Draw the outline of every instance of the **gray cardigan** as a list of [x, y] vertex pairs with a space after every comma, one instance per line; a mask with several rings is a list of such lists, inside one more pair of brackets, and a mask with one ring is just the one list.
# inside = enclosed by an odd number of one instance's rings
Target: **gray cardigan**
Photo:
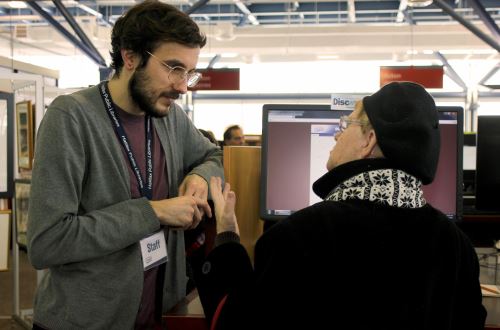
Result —
[[[119, 142], [112, 127], [96, 86], [76, 93], [56, 98], [44, 116], [37, 136], [29, 210], [28, 235], [28, 251], [31, 262], [36, 269], [48, 269], [37, 290], [34, 306], [34, 321], [40, 325], [52, 329], [133, 329], [142, 294], [143, 270], [139, 240], [159, 229], [160, 223], [146, 198], [131, 199], [129, 175]], [[223, 176], [221, 151], [202, 136], [179, 106], [174, 104], [166, 118], [154, 118], [154, 124], [166, 156], [170, 197], [177, 196], [179, 183], [190, 170], [208, 180], [211, 175]], [[167, 310], [185, 296], [186, 279], [183, 231], [170, 230], [168, 234], [168, 253], [163, 298], [163, 311]]]

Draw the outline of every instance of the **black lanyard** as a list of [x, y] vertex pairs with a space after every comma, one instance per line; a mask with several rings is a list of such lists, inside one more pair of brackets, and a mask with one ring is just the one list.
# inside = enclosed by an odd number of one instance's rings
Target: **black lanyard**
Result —
[[99, 90], [113, 127], [118, 137], [120, 142], [124, 148], [128, 157], [131, 167], [133, 170], [137, 179], [141, 195], [146, 197], [150, 200], [152, 199], [153, 173], [152, 144], [152, 130], [151, 125], [152, 123], [151, 116], [146, 116], [146, 167], [147, 183], [144, 187], [144, 182], [130, 145], [125, 131], [118, 116], [118, 114], [111, 99], [108, 87], [106, 82], [102, 82], [99, 86]]

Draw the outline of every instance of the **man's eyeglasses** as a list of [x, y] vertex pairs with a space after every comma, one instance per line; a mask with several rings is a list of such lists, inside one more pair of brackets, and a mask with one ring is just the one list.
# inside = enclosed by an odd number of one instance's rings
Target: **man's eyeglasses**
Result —
[[340, 132], [344, 132], [350, 125], [354, 124], [362, 126], [368, 125], [370, 123], [366, 120], [361, 120], [351, 119], [347, 116], [341, 116], [340, 119], [339, 128]]
[[148, 54], [166, 68], [168, 69], [168, 77], [171, 82], [175, 84], [186, 81], [188, 87], [193, 87], [201, 80], [202, 74], [198, 72], [189, 72], [182, 67], [178, 66], [173, 67], [167, 64], [151, 53], [147, 51], [146, 53]]

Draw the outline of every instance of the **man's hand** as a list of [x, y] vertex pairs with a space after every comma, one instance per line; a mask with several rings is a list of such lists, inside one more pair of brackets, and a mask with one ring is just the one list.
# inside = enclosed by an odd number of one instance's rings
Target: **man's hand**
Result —
[[[208, 192], [208, 184], [205, 179], [200, 176], [195, 174], [190, 175], [186, 176], [179, 187], [179, 196], [191, 196], [207, 202]], [[197, 209], [201, 215], [201, 217], [199, 221], [195, 218], [193, 219], [193, 223], [189, 229], [196, 228], [200, 221], [204, 214], [206, 213], [208, 217], [211, 217], [212, 215], [210, 207], [206, 208], [202, 208]]]
[[210, 182], [210, 190], [212, 198], [214, 202], [214, 206], [216, 218], [216, 230], [218, 234], [225, 231], [232, 231], [239, 235], [239, 228], [235, 212], [236, 195], [232, 190], [231, 192], [229, 183], [225, 183], [223, 191], [222, 188], [222, 179], [219, 177], [211, 177]]
[[188, 229], [196, 227], [202, 218], [202, 214], [199, 210], [204, 210], [207, 214], [211, 214], [211, 211], [207, 201], [197, 197], [189, 196], [183, 196], [179, 197], [155, 201], [150, 201], [151, 204], [161, 224], [177, 228]]

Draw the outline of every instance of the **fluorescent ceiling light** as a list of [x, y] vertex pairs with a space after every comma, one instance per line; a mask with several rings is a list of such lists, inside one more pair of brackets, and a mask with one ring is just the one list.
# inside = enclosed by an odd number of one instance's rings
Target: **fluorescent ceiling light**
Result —
[[8, 4], [9, 7], [12, 8], [20, 9], [27, 8], [27, 4], [23, 1], [9, 1]]
[[424, 7], [429, 5], [432, 4], [433, 0], [407, 0], [407, 6], [412, 7]]

